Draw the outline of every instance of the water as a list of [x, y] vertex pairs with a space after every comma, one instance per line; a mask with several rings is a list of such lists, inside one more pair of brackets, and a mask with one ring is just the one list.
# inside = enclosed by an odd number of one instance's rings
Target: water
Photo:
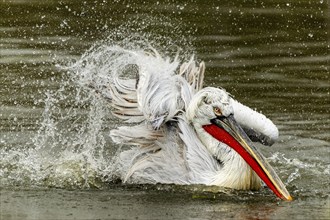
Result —
[[[178, 3], [171, 1], [152, 3], [137, 1], [87, 1], [83, 2], [67, 1], [1, 1], [1, 38], [0, 137], [1, 219], [72, 219], [76, 218], [151, 219], [216, 218], [259, 219], [330, 219], [330, 176], [329, 59], [329, 4], [324, 1], [286, 1], [276, 0], [265, 2], [235, 1], [208, 2], [200, 1], [186, 1]], [[174, 57], [178, 51], [183, 59], [188, 59], [190, 55], [195, 54], [196, 59], [206, 61], [206, 85], [223, 87], [243, 103], [264, 113], [278, 125], [281, 139], [274, 146], [261, 148], [295, 199], [291, 202], [278, 201], [268, 189], [263, 189], [259, 192], [246, 192], [220, 189], [216, 187], [159, 185], [131, 186], [113, 182], [111, 175], [111, 157], [115, 155], [116, 147], [109, 138], [109, 130], [121, 123], [111, 118], [106, 102], [94, 94], [80, 87], [78, 79], [64, 68], [77, 61], [81, 61], [81, 55], [94, 57], [99, 54], [101, 60], [105, 62], [106, 54], [98, 48], [114, 43], [130, 49], [150, 44], [167, 56]], [[96, 68], [105, 72], [104, 63], [96, 63]]]

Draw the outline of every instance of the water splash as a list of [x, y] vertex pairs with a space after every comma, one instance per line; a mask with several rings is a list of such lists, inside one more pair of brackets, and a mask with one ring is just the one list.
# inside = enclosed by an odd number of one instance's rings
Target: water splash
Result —
[[317, 163], [309, 161], [303, 161], [297, 158], [288, 159], [285, 154], [277, 152], [273, 154], [270, 158], [268, 158], [271, 162], [277, 164], [276, 166], [279, 167], [279, 174], [285, 178], [285, 183], [291, 190], [295, 197], [308, 197], [317, 194], [321, 197], [328, 197], [328, 190], [323, 191], [314, 186], [324, 185], [325, 189], [329, 189], [328, 184], [329, 186], [329, 165], [321, 162]]
[[45, 107], [43, 112], [39, 130], [30, 143], [22, 148], [16, 148], [1, 152], [2, 156], [1, 165], [2, 169], [1, 176], [1, 185], [25, 185], [66, 187], [98, 187], [98, 183], [105, 175], [103, 172], [108, 164], [110, 158], [109, 153], [105, 150], [106, 142], [103, 135], [105, 119], [108, 113], [102, 100], [95, 96], [88, 94], [81, 88], [73, 86], [72, 81], [64, 81], [59, 90], [52, 92], [47, 92], [44, 102]]
[[288, 185], [293, 181], [301, 177], [301, 173], [300, 175], [299, 170], [297, 167], [294, 171], [294, 172], [291, 173], [287, 179], [285, 183], [285, 185]]
[[296, 175], [297, 171], [302, 170], [310, 172], [315, 175], [319, 175], [323, 173], [325, 173], [327, 168], [320, 164], [305, 162], [297, 158], [288, 159], [283, 153], [276, 152], [269, 158], [268, 159], [273, 162], [284, 165], [288, 168], [289, 167], [294, 169], [296, 170], [290, 174], [295, 175]]
[[[159, 24], [159, 20], [150, 22], [146, 22], [136, 31], [132, 31], [131, 23], [116, 29], [101, 41], [97, 42], [76, 61], [66, 64], [57, 65], [63, 76], [58, 89], [46, 91], [45, 99], [41, 101], [44, 108], [42, 114], [39, 128], [31, 140], [23, 146], [19, 145], [0, 149], [0, 170], [1, 186], [10, 186], [14, 185], [27, 186], [39, 186], [69, 188], [80, 188], [101, 187], [113, 179], [113, 158], [120, 149], [120, 146], [116, 146], [110, 141], [109, 130], [118, 125], [119, 121], [112, 118], [108, 102], [96, 92], [87, 87], [92, 80], [99, 89], [105, 87], [111, 71], [134, 71], [134, 69], [122, 69], [123, 66], [130, 66], [134, 63], [129, 54], [154, 48], [165, 56], [173, 56], [178, 53], [183, 57], [191, 57], [191, 44], [183, 41], [182, 34], [177, 27], [170, 23], [164, 23], [167, 28], [172, 28], [179, 37], [173, 38], [160, 35], [146, 31], [154, 24]], [[126, 56], [116, 56], [124, 51]], [[141, 60], [140, 62], [148, 63], [148, 60]], [[153, 63], [149, 65], [158, 65]]]

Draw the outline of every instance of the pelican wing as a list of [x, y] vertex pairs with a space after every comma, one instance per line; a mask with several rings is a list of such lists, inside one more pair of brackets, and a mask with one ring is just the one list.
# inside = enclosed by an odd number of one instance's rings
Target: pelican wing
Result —
[[[154, 142], [160, 135], [157, 130], [161, 130], [162, 126], [167, 122], [175, 120], [175, 117], [186, 109], [194, 93], [202, 88], [205, 66], [203, 62], [196, 66], [193, 56], [188, 62], [183, 62], [181, 67], [177, 57], [173, 60], [160, 56], [157, 51], [151, 48], [150, 51], [137, 51], [127, 50], [118, 46], [114, 47], [106, 48], [107, 59], [102, 58], [102, 66], [108, 69], [100, 71], [108, 74], [101, 74], [98, 73], [94, 75], [93, 79], [88, 81], [88, 87], [93, 90], [102, 97], [109, 102], [112, 109], [112, 114], [126, 123], [144, 123], [144, 125], [130, 126], [124, 126], [112, 131], [111, 136], [117, 143], [136, 144], [145, 146]], [[144, 126], [144, 133], [138, 133], [143, 128], [140, 126]]]
[[205, 63], [203, 62], [200, 63], [199, 66], [197, 66], [193, 55], [189, 61], [190, 62], [185, 62], [180, 66], [180, 70], [179, 75], [183, 77], [190, 85], [195, 91], [196, 92], [202, 89], [203, 85], [205, 68]]
[[144, 123], [142, 123], [135, 126], [122, 126], [117, 129], [110, 130], [110, 134], [114, 142], [120, 144], [134, 145], [145, 146], [145, 147], [153, 145], [154, 142], [158, 139], [163, 137], [163, 131], [161, 130], [155, 130], [151, 129]]

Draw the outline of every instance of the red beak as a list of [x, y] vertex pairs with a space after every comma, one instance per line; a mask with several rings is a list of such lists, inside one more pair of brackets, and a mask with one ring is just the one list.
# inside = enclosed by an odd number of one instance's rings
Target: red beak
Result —
[[224, 143], [234, 149], [249, 165], [256, 173], [275, 194], [281, 199], [291, 201], [292, 199], [286, 188], [271, 166], [266, 160], [265, 158], [253, 144], [252, 142], [243, 130], [237, 123], [232, 115], [226, 117], [222, 116], [211, 120], [211, 124], [203, 126], [204, 129], [217, 140]]

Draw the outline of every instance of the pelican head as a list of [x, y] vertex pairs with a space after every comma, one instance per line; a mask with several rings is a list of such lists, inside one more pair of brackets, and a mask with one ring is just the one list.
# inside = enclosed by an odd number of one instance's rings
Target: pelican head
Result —
[[191, 101], [188, 107], [187, 112], [187, 119], [195, 123], [205, 124], [209, 123], [211, 119], [215, 118], [221, 115], [226, 117], [233, 113], [233, 109], [230, 103], [230, 97], [228, 93], [223, 89], [216, 88], [212, 87], [207, 87], [197, 92]]
[[238, 189], [258, 189], [261, 185], [261, 180], [279, 197], [285, 200], [293, 200], [284, 185], [266, 159], [254, 145], [248, 136], [241, 127], [235, 118], [233, 100], [227, 92], [223, 89], [210, 87], [206, 87], [195, 94], [190, 103], [187, 109], [186, 114], [187, 119], [192, 123], [202, 143], [220, 164], [221, 168], [218, 176], [213, 179], [211, 184], [225, 186]]

